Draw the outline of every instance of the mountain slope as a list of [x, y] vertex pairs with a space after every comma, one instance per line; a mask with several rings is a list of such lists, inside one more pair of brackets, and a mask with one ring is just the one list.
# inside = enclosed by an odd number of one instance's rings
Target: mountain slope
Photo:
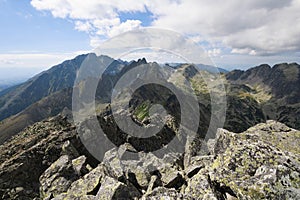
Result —
[[225, 75], [230, 84], [234, 84], [240, 87], [248, 86], [250, 90], [239, 94], [239, 96], [243, 98], [247, 97], [253, 99], [259, 103], [263, 112], [267, 119], [272, 119], [277, 120], [295, 128], [300, 128], [300, 66], [296, 63], [283, 63], [272, 66], [272, 68], [268, 65], [261, 65], [250, 69], [246, 71], [235, 70]]
[[235, 70], [231, 72], [226, 75], [227, 79], [232, 83], [241, 84], [248, 84], [254, 87], [255, 86], [259, 85], [267, 87], [266, 89], [270, 91], [273, 95], [273, 98], [279, 99], [284, 97], [288, 104], [298, 103], [300, 98], [300, 66], [296, 63], [291, 63], [289, 64], [285, 63], [280, 64], [275, 64], [272, 68], [268, 65], [264, 64], [250, 69], [246, 71]]
[[[16, 134], [28, 126], [45, 119], [57, 115], [65, 109], [70, 110], [72, 109], [72, 93], [74, 81], [77, 71], [81, 65], [79, 65], [85, 55], [80, 56], [72, 60], [60, 64], [43, 73], [48, 77], [52, 77], [51, 85], [49, 81], [42, 82], [40, 81], [44, 75], [35, 77], [33, 81], [27, 82], [23, 84], [9, 89], [4, 96], [4, 98], [8, 98], [13, 94], [17, 95], [11, 100], [11, 105], [16, 104], [16, 106], [25, 106], [24, 102], [16, 102], [16, 100], [21, 98], [17, 94], [26, 95], [31, 93], [31, 96], [40, 95], [40, 98], [36, 97], [36, 101], [30, 101], [30, 105], [23, 109], [18, 113], [0, 121], [0, 144], [12, 136]], [[146, 63], [145, 59], [137, 62], [126, 63], [126, 62], [114, 60], [106, 56], [100, 56], [98, 57], [94, 54], [89, 54], [89, 56], [99, 62], [95, 67], [99, 67], [104, 64], [111, 63], [106, 70], [102, 79], [100, 79], [100, 83], [97, 90], [101, 95], [101, 100], [106, 99], [103, 103], [107, 103], [106, 101], [108, 96], [110, 96], [115, 82], [117, 81], [120, 76], [128, 70], [142, 63]], [[45, 97], [41, 98], [41, 94], [34, 88], [39, 88], [39, 84], [50, 92], [45, 93]], [[82, 89], [89, 86], [84, 79], [77, 87], [82, 87]], [[90, 80], [95, 78], [93, 72], [89, 71], [87, 75]], [[2, 108], [5, 111], [15, 111], [10, 105], [8, 109]], [[25, 90], [21, 90], [28, 85], [32, 87]], [[123, 69], [125, 64], [128, 64], [125, 71]], [[68, 74], [68, 70], [70, 70], [70, 75], [65, 75]], [[59, 72], [63, 75], [60, 77]]]
[[31, 105], [16, 115], [14, 115], [0, 122], [0, 144], [1, 144], [12, 136], [16, 134], [21, 131], [28, 126], [33, 124], [33, 123], [41, 121], [49, 117], [55, 116], [60, 113], [65, 109], [71, 110], [72, 100], [72, 88], [67, 88], [54, 93], [50, 95]]
[[[108, 63], [113, 63], [108, 70], [116, 70], [117, 67], [121, 67], [122, 63], [119, 61], [115, 61], [111, 58], [106, 56], [100, 56], [98, 57], [94, 54], [87, 54], [85, 55], [80, 55], [71, 60], [64, 61], [64, 62], [51, 68], [48, 70], [41, 73], [30, 79], [24, 83], [14, 87], [10, 88], [5, 91], [0, 92], [0, 121], [12, 115], [16, 114], [20, 112], [32, 104], [54, 93], [67, 88], [73, 87], [76, 75], [82, 63], [87, 56], [91, 57], [97, 61], [99, 65], [105, 65]], [[93, 72], [86, 72], [90, 75], [93, 76]]]
[[[280, 64], [276, 65], [272, 68], [267, 65], [263, 65], [252, 68], [246, 71], [236, 70], [223, 75], [227, 92], [227, 110], [226, 115], [225, 128], [231, 131], [238, 132], [244, 131], [251, 126], [265, 121], [268, 119], [273, 119], [285, 123], [294, 128], [300, 128], [300, 113], [299, 90], [300, 80], [299, 65], [295, 63], [290, 64]], [[0, 92], [0, 106], [2, 100], [2, 105], [0, 108], [0, 117], [12, 116], [0, 123], [0, 142], [2, 142], [11, 136], [17, 133], [27, 126], [51, 116], [58, 114], [65, 108], [71, 109], [72, 93], [72, 89], [77, 71], [86, 55], [81, 55], [72, 60], [66, 61], [31, 79], [25, 83], [7, 90]], [[182, 64], [177, 66], [175, 73], [169, 71], [165, 72], [171, 77], [169, 81], [179, 86], [183, 80], [180, 80], [176, 74], [180, 74], [190, 81], [197, 95], [201, 112], [200, 122], [201, 132], [205, 133], [212, 117], [210, 111], [210, 95], [206, 84], [202, 77], [198, 74], [196, 69], [192, 65]], [[97, 103], [102, 104], [108, 103], [114, 86], [119, 79], [129, 70], [141, 64], [148, 64], [152, 65], [156, 63], [147, 63], [145, 59], [129, 62], [117, 61], [105, 56], [96, 57], [96, 54], [89, 54], [90, 58], [95, 60], [101, 64], [112, 62], [100, 80], [97, 90], [96, 97]], [[136, 101], [132, 109], [136, 109], [143, 103], [145, 99], [134, 99], [130, 102]], [[140, 96], [154, 98], [152, 93], [143, 90]], [[89, 86], [87, 81], [83, 80], [78, 86], [83, 88]], [[94, 73], [89, 71], [86, 76], [93, 80]], [[180, 114], [178, 110], [172, 110], [179, 120]], [[169, 103], [174, 105], [176, 98], [170, 98]], [[208, 76], [214, 77], [214, 73], [202, 72]], [[160, 95], [161, 90], [155, 93], [155, 95]], [[130, 77], [133, 81], [138, 77]], [[12, 114], [18, 112], [17, 115], [11, 116]]]
[[0, 121], [12, 115], [16, 114], [32, 104], [53, 93], [65, 88], [72, 87], [76, 76], [76, 71], [77, 71], [86, 55], [82, 55], [75, 58], [76, 59], [66, 61], [59, 65], [52, 67], [51, 69], [41, 73], [30, 79], [26, 82], [14, 88], [7, 93], [0, 97]]

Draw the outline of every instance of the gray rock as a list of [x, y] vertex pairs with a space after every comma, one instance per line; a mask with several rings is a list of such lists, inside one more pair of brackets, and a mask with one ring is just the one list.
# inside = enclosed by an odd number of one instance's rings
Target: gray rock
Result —
[[108, 170], [108, 172], [110, 175], [110, 176], [115, 178], [118, 180], [124, 180], [125, 178], [125, 170], [120, 158], [123, 156], [121, 155], [120, 155], [117, 149], [118, 148], [113, 148], [105, 153], [103, 160], [103, 164], [105, 165]]
[[176, 191], [175, 189], [171, 188], [157, 187], [149, 194], [144, 195], [141, 199], [144, 200], [148, 200], [165, 199], [174, 200], [181, 199], [190, 200], [194, 199], [194, 198], [187, 194], [183, 194]]
[[161, 182], [157, 176], [155, 175], [153, 175], [153, 177], [152, 175], [147, 189], [146, 194], [150, 194], [153, 190], [155, 187], [160, 186], [161, 186]]
[[[127, 143], [122, 143], [119, 148], [115, 148], [107, 151], [101, 164], [91, 162], [91, 158], [78, 141], [75, 130], [61, 118], [53, 118], [30, 128], [7, 143], [0, 147], [2, 155], [0, 159], [1, 163], [0, 168], [0, 198], [5, 199], [88, 199], [198, 199], [293, 199], [300, 199], [300, 132], [274, 121], [259, 124], [242, 133], [236, 134], [219, 128], [215, 139], [211, 139], [206, 143], [202, 140], [187, 141], [186, 150], [184, 155], [168, 152], [161, 154], [137, 152], [137, 146]], [[207, 148], [207, 154], [198, 151], [203, 147]], [[127, 138], [116, 138], [116, 141], [125, 141]], [[118, 135], [118, 129], [114, 129], [114, 134]]]
[[211, 180], [214, 184], [217, 190], [224, 195], [224, 191], [235, 197], [242, 199], [258, 199], [262, 198], [279, 199], [287, 199], [291, 196], [297, 196], [297, 190], [300, 186], [299, 168], [300, 164], [299, 156], [300, 132], [289, 128], [277, 122], [271, 121], [267, 123], [257, 125], [240, 134], [236, 134], [224, 131], [219, 132], [215, 148], [215, 153], [218, 153], [217, 157], [208, 168]]
[[61, 193], [66, 192], [73, 181], [79, 178], [73, 168], [72, 163], [68, 155], [63, 155], [56, 161], [41, 175], [40, 180], [40, 188], [41, 196], [44, 197], [51, 195], [55, 196]]
[[[78, 148], [80, 144], [75, 142], [77, 140], [76, 136], [75, 127], [66, 120], [66, 119], [59, 115], [51, 119], [40, 122], [26, 128], [21, 132], [13, 137], [5, 143], [0, 146], [0, 199], [32, 199], [37, 198], [41, 195], [39, 189], [40, 183], [39, 178], [51, 164], [55, 162], [61, 155], [63, 143], [68, 140], [76, 143], [75, 148]], [[15, 190], [12, 188], [18, 188], [19, 186], [25, 189], [22, 191]]]
[[183, 177], [182, 172], [176, 171], [177, 170], [172, 170], [172, 168], [165, 168], [161, 171], [160, 172], [161, 176], [161, 180], [164, 187], [169, 188], [174, 188], [178, 189], [179, 188], [183, 185], [185, 181]]
[[132, 184], [126, 185], [123, 183], [118, 181], [113, 178], [106, 176], [108, 177], [105, 177], [101, 186], [97, 194], [97, 198], [103, 200], [123, 199], [132, 199], [141, 197], [141, 194]]
[[87, 166], [86, 159], [87, 159], [86, 156], [81, 156], [77, 158], [72, 160], [72, 165], [73, 167], [75, 172], [80, 176], [85, 174], [88, 173], [89, 169], [88, 171], [86, 164]]
[[[135, 165], [137, 166], [130, 167], [126, 173], [126, 175], [127, 179], [133, 182], [137, 182], [135, 183], [138, 184], [139, 188], [146, 190], [148, 187], [151, 176], [151, 174], [146, 170], [140, 166], [139, 165]], [[128, 165], [127, 167], [129, 167]]]
[[67, 140], [62, 146], [62, 154], [67, 155], [71, 158], [72, 158], [72, 159], [80, 156], [78, 152], [74, 146], [73, 146], [69, 140]]
[[99, 165], [94, 169], [83, 177], [84, 178], [79, 179], [72, 183], [66, 194], [67, 194], [67, 196], [71, 198], [71, 197], [76, 198], [74, 197], [79, 197], [87, 195], [96, 195], [100, 187], [101, 183], [102, 180], [105, 175], [105, 170], [103, 165]]
[[209, 179], [208, 175], [206, 170], [203, 170], [199, 172], [194, 176], [190, 179], [189, 179], [187, 183], [187, 187], [185, 189], [184, 193], [189, 195], [197, 199], [201, 199], [208, 196], [212, 198], [212, 199], [217, 197], [216, 196], [214, 193], [214, 191]]

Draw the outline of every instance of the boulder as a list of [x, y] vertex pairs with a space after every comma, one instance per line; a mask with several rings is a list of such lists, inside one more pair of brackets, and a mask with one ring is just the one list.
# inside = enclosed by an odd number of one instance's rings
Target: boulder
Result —
[[203, 199], [206, 195], [206, 197], [209, 196], [213, 199], [213, 198], [217, 199], [217, 197], [214, 193], [214, 189], [213, 186], [212, 186], [206, 170], [202, 170], [190, 179], [188, 180], [187, 185], [187, 186], [184, 191], [185, 194], [188, 194], [194, 198], [199, 199]]
[[98, 199], [106, 200], [121, 199], [126, 199], [130, 200], [131, 199], [138, 198], [142, 195], [141, 194], [133, 185], [129, 184], [127, 185], [121, 182], [120, 182], [113, 178], [106, 176], [103, 181], [99, 190], [96, 196], [97, 196]]
[[74, 171], [71, 160], [67, 155], [63, 155], [56, 161], [41, 175], [40, 180], [40, 189], [41, 195], [42, 197], [55, 196], [61, 193], [66, 192], [73, 181], [79, 178], [75, 171]]
[[94, 197], [97, 193], [101, 185], [101, 181], [102, 181], [105, 175], [105, 170], [103, 165], [99, 165], [94, 169], [83, 177], [79, 179], [72, 183], [67, 192], [66, 191], [66, 196], [69, 198], [73, 198], [80, 197], [88, 195], [93, 195]]
[[150, 193], [145, 195], [140, 199], [144, 200], [148, 200], [165, 199], [174, 200], [181, 199], [190, 200], [194, 199], [193, 197], [187, 194], [184, 194], [180, 193], [174, 189], [173, 188], [157, 187]]

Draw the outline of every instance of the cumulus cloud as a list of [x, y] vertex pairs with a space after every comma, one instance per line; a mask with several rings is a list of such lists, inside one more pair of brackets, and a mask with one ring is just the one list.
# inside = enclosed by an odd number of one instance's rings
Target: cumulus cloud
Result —
[[145, 12], [145, 7], [144, 2], [140, 1], [128, 0], [124, 1], [110, 0], [91, 0], [87, 1], [73, 0], [32, 0], [31, 5], [38, 10], [43, 10], [50, 11], [53, 16], [59, 18], [65, 18], [69, 19], [74, 20], [76, 30], [87, 32], [91, 35], [91, 44], [95, 46], [96, 40], [100, 42], [100, 38], [109, 38], [124, 32], [135, 29], [140, 27], [142, 21], [136, 20], [127, 20], [122, 22], [119, 17], [119, 12]]
[[[32, 0], [30, 4], [38, 10], [47, 10], [51, 12], [54, 17], [67, 18], [75, 21], [75, 29], [82, 31], [89, 32], [92, 39], [99, 38], [109, 38], [123, 32], [141, 27], [141, 21], [132, 19], [120, 20], [120, 13], [150, 12], [153, 16], [152, 26], [172, 29], [188, 35], [193, 35], [194, 39], [201, 41], [205, 40], [211, 43], [221, 44], [224, 47], [232, 49], [231, 53], [236, 54], [263, 55], [272, 55], [287, 52], [300, 52], [300, 0], [243, 0], [245, 1], [231, 0], [225, 1], [217, 0], [213, 1], [209, 0], [141, 0], [137, 1], [133, 0], [91, 0], [87, 1], [73, 0]], [[216, 53], [213, 48], [209, 50], [216, 55]]]
[[76, 21], [75, 24], [75, 29], [80, 31], [89, 32], [93, 30], [93, 29], [92, 25], [88, 22]]
[[221, 53], [221, 49], [219, 49], [213, 48], [215, 49], [208, 50], [208, 52], [207, 52], [210, 57], [216, 57], [220, 55]]
[[197, 34], [203, 35], [207, 38], [216, 41], [220, 41], [226, 46], [233, 48], [236, 53], [243, 52], [241, 53], [272, 54], [288, 51], [300, 51], [300, 37], [296, 36], [300, 34], [300, 0], [289, 0], [285, 1], [277, 0], [269, 0], [265, 1], [255, 0], [236, 1], [234, 0], [226, 1], [215, 0], [217, 1], [200, 0], [187, 0], [165, 9], [158, 9], [158, 15], [153, 23], [154, 25], [164, 27], [169, 27], [184, 33]]

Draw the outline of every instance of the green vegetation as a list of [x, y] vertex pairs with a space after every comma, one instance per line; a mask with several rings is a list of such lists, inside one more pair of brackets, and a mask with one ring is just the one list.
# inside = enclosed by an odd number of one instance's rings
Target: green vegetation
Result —
[[267, 86], [263, 86], [258, 84], [254, 85], [253, 87], [247, 84], [248, 87], [251, 88], [251, 91], [243, 91], [243, 90], [239, 92], [238, 97], [243, 99], [247, 98], [251, 98], [255, 100], [259, 103], [264, 103], [268, 101], [272, 98], [272, 95], [271, 95]]
[[138, 106], [137, 107], [134, 112], [134, 114], [137, 118], [138, 120], [142, 121], [145, 117], [149, 117], [149, 110], [151, 106], [151, 105], [150, 101], [146, 101], [144, 102]]
[[194, 76], [194, 77], [190, 79], [191, 82], [191, 86], [196, 93], [198, 95], [203, 94], [207, 94], [209, 93], [209, 89], [207, 85], [201, 76], [202, 75], [198, 75]]

